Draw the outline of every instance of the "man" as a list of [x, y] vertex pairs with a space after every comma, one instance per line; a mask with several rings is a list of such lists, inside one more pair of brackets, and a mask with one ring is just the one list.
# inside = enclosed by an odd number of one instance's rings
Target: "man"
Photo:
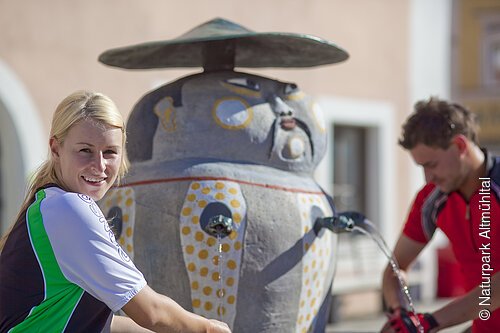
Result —
[[415, 111], [406, 121], [399, 144], [410, 153], [414, 161], [423, 168], [427, 184], [417, 194], [402, 232], [395, 246], [394, 254], [404, 274], [430, 240], [437, 227], [447, 235], [464, 277], [467, 293], [431, 314], [417, 314], [408, 312], [400, 291], [398, 280], [388, 265], [383, 276], [383, 295], [391, 314], [381, 332], [419, 332], [419, 325], [424, 328], [423, 332], [433, 332], [473, 319], [472, 332], [498, 332], [500, 328], [500, 310], [496, 311], [500, 303], [500, 256], [496, 255], [500, 248], [500, 158], [492, 156], [478, 146], [476, 116], [462, 106], [435, 98], [420, 102], [415, 105]]

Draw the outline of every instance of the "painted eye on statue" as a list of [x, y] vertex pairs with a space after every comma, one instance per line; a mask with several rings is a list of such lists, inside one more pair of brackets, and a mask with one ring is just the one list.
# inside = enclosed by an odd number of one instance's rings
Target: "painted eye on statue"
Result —
[[237, 95], [247, 98], [257, 99], [262, 97], [261, 94], [261, 89], [260, 85], [256, 82], [248, 78], [244, 77], [237, 78], [233, 78], [219, 82], [223, 87], [229, 91]]
[[319, 104], [315, 102], [313, 102], [311, 106], [312, 115], [315, 123], [317, 127], [321, 133], [325, 133], [326, 129], [326, 124], [323, 111]]
[[212, 112], [213, 117], [217, 124], [223, 128], [231, 130], [238, 130], [247, 127], [251, 122], [253, 118], [253, 110], [249, 104], [244, 99], [237, 97], [227, 97], [219, 99], [215, 103]]
[[239, 87], [249, 89], [253, 91], [260, 91], [260, 85], [256, 82], [247, 78], [232, 78], [234, 79], [230, 79], [226, 80], [226, 83]]
[[285, 85], [284, 90], [284, 94], [286, 95], [290, 95], [298, 92], [299, 90], [298, 86], [294, 83], [289, 83]]
[[305, 95], [299, 88], [296, 83], [286, 83], [283, 88], [283, 92], [285, 99], [292, 101], [299, 101], [304, 99]]

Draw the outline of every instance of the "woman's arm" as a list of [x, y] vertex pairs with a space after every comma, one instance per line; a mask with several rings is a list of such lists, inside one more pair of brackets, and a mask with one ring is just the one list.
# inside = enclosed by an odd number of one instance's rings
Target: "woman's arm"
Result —
[[185, 310], [177, 303], [168, 297], [157, 293], [146, 285], [142, 290], [125, 305], [122, 309], [135, 323], [154, 332], [205, 333], [231, 333], [227, 324], [214, 320], [210, 320]]
[[118, 315], [113, 315], [113, 318], [111, 324], [111, 332], [114, 333], [151, 333], [152, 331], [142, 327], [137, 324], [131, 319], [127, 317]]

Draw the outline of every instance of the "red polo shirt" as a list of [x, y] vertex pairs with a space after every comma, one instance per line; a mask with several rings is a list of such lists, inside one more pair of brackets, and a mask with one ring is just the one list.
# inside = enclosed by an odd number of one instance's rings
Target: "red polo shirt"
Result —
[[[406, 236], [418, 242], [427, 243], [431, 238], [436, 228], [441, 229], [448, 238], [461, 269], [468, 291], [478, 286], [482, 286], [481, 290], [483, 298], [476, 300], [485, 304], [489, 303], [488, 297], [500, 297], [500, 295], [491, 295], [491, 278], [500, 268], [500, 172], [500, 158], [491, 158], [486, 153], [488, 176], [482, 179], [482, 185], [474, 193], [468, 203], [459, 192], [443, 193], [432, 184], [428, 184], [420, 190], [412, 206], [403, 231]], [[500, 309], [493, 312], [488, 320], [475, 319], [473, 326], [473, 332], [496, 332], [500, 327]]]

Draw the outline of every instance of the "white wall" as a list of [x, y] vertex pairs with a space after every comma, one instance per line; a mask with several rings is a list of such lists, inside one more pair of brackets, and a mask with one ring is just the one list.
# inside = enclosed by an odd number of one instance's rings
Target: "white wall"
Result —
[[0, 173], [0, 187], [2, 202], [0, 226], [0, 231], [4, 232], [8, 226], [12, 223], [24, 197], [27, 177], [43, 160], [46, 156], [47, 150], [47, 139], [43, 132], [39, 113], [34, 106], [28, 93], [23, 85], [7, 65], [0, 60]]
[[[444, 99], [449, 99], [451, 92], [450, 74], [451, 68], [451, 36], [452, 0], [412, 0], [410, 8], [410, 74], [410, 100], [411, 104], [407, 110], [412, 110], [412, 106], [416, 101], [434, 96]], [[430, 245], [421, 254], [422, 271], [419, 278], [423, 285], [422, 296], [424, 300], [429, 300], [435, 297], [436, 293], [437, 265], [435, 249], [447, 242], [442, 232], [437, 232]], [[410, 177], [410, 188], [413, 194], [425, 183], [422, 170], [411, 164]]]
[[[450, 77], [451, 63], [451, 30], [452, 0], [412, 0], [410, 10], [410, 88], [410, 104], [408, 110], [412, 110], [413, 105], [416, 101], [434, 96], [449, 100], [451, 91]], [[424, 181], [422, 172], [416, 166], [413, 170], [411, 188], [415, 191], [421, 187]]]

